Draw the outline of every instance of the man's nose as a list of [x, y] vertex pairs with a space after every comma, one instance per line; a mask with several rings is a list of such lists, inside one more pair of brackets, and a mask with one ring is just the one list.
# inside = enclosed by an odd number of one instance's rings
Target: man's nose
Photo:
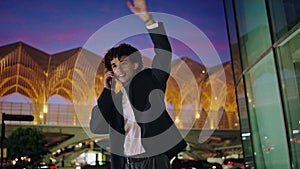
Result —
[[115, 73], [121, 73], [122, 71], [122, 66], [118, 65], [115, 70]]

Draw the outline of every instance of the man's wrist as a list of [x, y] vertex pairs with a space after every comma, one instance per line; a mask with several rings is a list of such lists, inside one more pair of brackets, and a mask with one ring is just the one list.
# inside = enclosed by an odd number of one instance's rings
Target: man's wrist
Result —
[[149, 14], [147, 19], [145, 20], [144, 21], [145, 25], [147, 26], [151, 25], [155, 23], [155, 21], [152, 16], [153, 15]]
[[153, 18], [151, 14], [149, 14], [146, 20], [144, 20], [145, 25], [146, 24], [151, 22], [152, 20], [153, 22]]

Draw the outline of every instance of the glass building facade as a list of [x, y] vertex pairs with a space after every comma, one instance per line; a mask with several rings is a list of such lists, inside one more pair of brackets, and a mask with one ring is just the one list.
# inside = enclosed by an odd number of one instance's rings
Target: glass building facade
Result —
[[300, 169], [300, 21], [300, 0], [224, 0], [228, 32], [233, 65], [238, 106], [239, 110], [242, 139], [246, 168], [271, 169]]

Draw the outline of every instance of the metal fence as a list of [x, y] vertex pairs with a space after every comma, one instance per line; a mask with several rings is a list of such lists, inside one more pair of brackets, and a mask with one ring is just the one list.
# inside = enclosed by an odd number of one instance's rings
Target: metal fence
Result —
[[[0, 112], [3, 113], [9, 114], [28, 115], [32, 115], [39, 119], [32, 122], [20, 121], [8, 121], [4, 123], [11, 124], [35, 124], [52, 125], [75, 126], [85, 126], [89, 125], [90, 112], [91, 111], [87, 108], [92, 106], [87, 106], [75, 107], [71, 104], [48, 104], [48, 112], [38, 115], [34, 113], [36, 109], [40, 109], [43, 105], [36, 105], [32, 103], [27, 103], [5, 102], [0, 102]], [[173, 109], [168, 109], [169, 114], [179, 128], [195, 128], [212, 129], [216, 128], [223, 129], [239, 129], [239, 123], [238, 119], [231, 121], [231, 123], [235, 123], [230, 125], [226, 116], [226, 113], [223, 113], [222, 119], [207, 119], [209, 118], [206, 113], [196, 110], [181, 110], [179, 114], [177, 114], [177, 118], [175, 118], [177, 112]], [[206, 123], [215, 123], [214, 128], [209, 128], [212, 126]], [[199, 117], [194, 116], [196, 111], [199, 113]]]
[[[0, 102], [0, 112], [3, 113], [9, 114], [28, 115], [35, 115], [35, 118], [42, 118], [41, 124], [50, 125], [58, 125], [71, 126], [75, 126], [79, 125], [73, 105], [53, 104], [49, 104], [48, 107], [48, 113], [44, 113], [43, 116], [38, 115], [38, 116], [34, 114], [37, 105], [35, 105], [32, 103], [25, 103], [5, 102]], [[6, 124], [32, 124], [36, 123], [34, 121], [30, 122], [18, 121], [7, 121]], [[1, 116], [0, 119], [2, 118]]]

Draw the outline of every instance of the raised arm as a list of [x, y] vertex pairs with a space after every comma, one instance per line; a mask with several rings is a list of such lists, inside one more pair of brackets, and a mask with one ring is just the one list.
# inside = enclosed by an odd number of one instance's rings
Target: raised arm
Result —
[[[130, 10], [136, 15], [144, 22], [147, 27], [150, 34], [150, 36], [154, 45], [155, 56], [152, 63], [153, 73], [153, 77], [157, 79], [158, 81], [162, 83], [166, 83], [167, 79], [168, 79], [171, 67], [172, 51], [166, 32], [162, 23], [156, 23], [152, 16], [148, 11], [147, 7], [146, 2], [145, 0], [133, 0], [133, 4], [129, 1], [127, 1], [127, 4]], [[148, 29], [150, 25], [151, 29]], [[152, 26], [155, 25], [154, 27]]]

